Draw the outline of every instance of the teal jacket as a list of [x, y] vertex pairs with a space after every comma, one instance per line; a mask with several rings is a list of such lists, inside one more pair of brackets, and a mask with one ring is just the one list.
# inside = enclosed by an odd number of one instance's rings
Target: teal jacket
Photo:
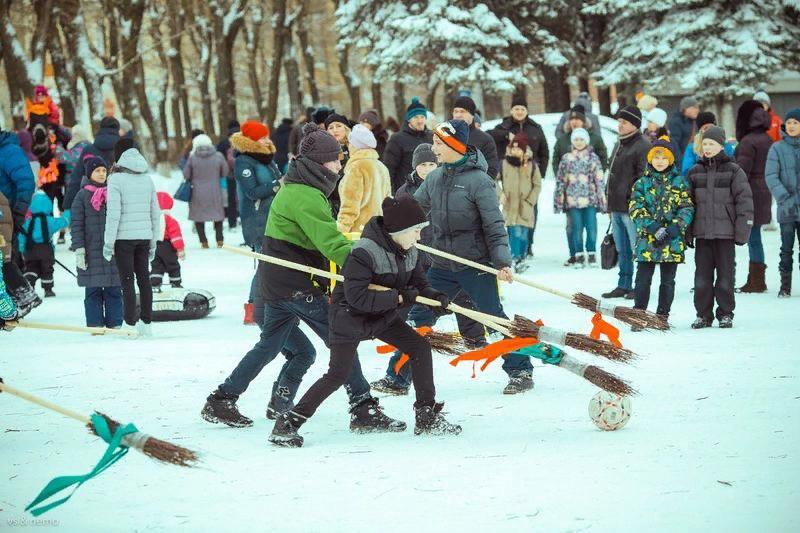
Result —
[[23, 225], [19, 237], [19, 249], [24, 253], [29, 245], [46, 243], [52, 245], [51, 241], [53, 236], [69, 225], [69, 212], [63, 213], [61, 217], [53, 217], [53, 201], [43, 192], [39, 191], [33, 196], [30, 207], [30, 211]]

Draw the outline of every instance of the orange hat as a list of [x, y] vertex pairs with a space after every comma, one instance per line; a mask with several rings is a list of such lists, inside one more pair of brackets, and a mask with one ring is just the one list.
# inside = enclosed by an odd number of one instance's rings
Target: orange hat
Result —
[[270, 133], [269, 127], [260, 122], [253, 120], [248, 120], [241, 125], [241, 133], [252, 140], [257, 141], [265, 137], [268, 137]]

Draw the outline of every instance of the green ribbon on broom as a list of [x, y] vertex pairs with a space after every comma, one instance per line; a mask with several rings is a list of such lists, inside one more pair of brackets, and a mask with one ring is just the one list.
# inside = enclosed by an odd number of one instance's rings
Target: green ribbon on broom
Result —
[[[95, 413], [90, 417], [97, 434], [109, 445], [103, 456], [97, 464], [88, 474], [82, 475], [57, 477], [50, 481], [33, 501], [24, 509], [36, 517], [68, 501], [78, 488], [85, 482], [97, 476], [127, 454], [129, 448], [120, 444], [125, 435], [137, 432], [139, 430], [132, 424], [118, 427], [112, 436], [105, 418]], [[70, 494], [63, 498], [41, 506], [37, 508], [34, 507], [73, 485], [76, 485]]]
[[564, 355], [561, 349], [555, 346], [544, 343], [537, 343], [537, 344], [519, 349], [514, 351], [514, 354], [532, 357], [539, 359], [548, 364], [558, 365], [561, 361]]

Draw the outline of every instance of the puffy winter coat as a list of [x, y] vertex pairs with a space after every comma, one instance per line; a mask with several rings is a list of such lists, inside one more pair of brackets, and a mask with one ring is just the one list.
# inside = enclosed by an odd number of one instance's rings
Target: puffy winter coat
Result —
[[108, 165], [114, 164], [114, 147], [120, 138], [119, 133], [119, 129], [111, 128], [100, 128], [96, 134], [93, 143], [85, 147], [81, 154], [81, 156], [75, 164], [73, 170], [66, 183], [66, 189], [64, 201], [64, 206], [71, 206], [75, 196], [80, 189], [85, 172], [83, 163], [86, 157], [90, 155], [102, 157]]
[[222, 221], [225, 217], [220, 179], [226, 177], [228, 172], [228, 166], [224, 156], [218, 152], [214, 146], [199, 146], [189, 157], [183, 169], [184, 178], [192, 184], [192, 193], [189, 205], [189, 220], [197, 222]]
[[378, 160], [378, 152], [373, 149], [353, 149], [350, 153], [350, 158], [344, 170], [344, 176], [339, 183], [339, 189], [340, 207], [337, 219], [337, 226], [342, 233], [360, 232], [372, 217], [382, 215], [381, 205], [384, 198], [391, 195], [391, 186], [388, 169]]
[[272, 135], [272, 140], [276, 148], [275, 158], [274, 159], [277, 166], [283, 171], [288, 163], [289, 143], [289, 139], [293, 126], [293, 121], [290, 119], [283, 119]]
[[162, 212], [159, 235], [159, 239], [170, 243], [177, 253], [185, 250], [185, 243], [182, 236], [182, 232], [179, 224], [176, 219], [168, 213], [174, 205], [174, 199], [167, 193], [160, 190], [157, 194], [159, 206]]
[[[368, 222], [360, 239], [356, 241], [342, 268], [345, 281], [336, 285], [332, 297], [332, 304], [329, 310], [329, 344], [355, 342], [376, 337], [393, 322], [402, 318], [401, 309], [406, 310], [411, 304], [399, 305], [399, 291], [407, 287], [415, 287], [423, 297], [434, 298], [440, 293], [429, 286], [416, 247], [403, 251], [391, 238], [384, 228], [382, 217], [374, 217]], [[388, 291], [379, 291], [368, 288], [371, 283], [393, 289]]]
[[3, 256], [3, 261], [0, 261], [0, 266], [2, 266], [2, 262], [10, 262], [11, 258], [13, 231], [14, 226], [12, 212], [7, 198], [0, 192], [0, 236], [3, 240], [0, 243], [0, 252]]
[[[684, 259], [685, 245], [685, 235], [694, 217], [694, 208], [691, 198], [688, 181], [678, 171], [674, 164], [664, 172], [658, 172], [649, 164], [645, 174], [635, 182], [629, 207], [630, 216], [636, 228], [637, 235], [635, 249], [637, 261], [658, 263], [669, 262], [682, 263]], [[662, 245], [656, 241], [655, 234], [662, 227], [666, 228], [671, 239]]]
[[[499, 206], [494, 180], [486, 174], [487, 164], [483, 155], [470, 145], [464, 162], [457, 165], [444, 165], [431, 172], [417, 191], [414, 196], [429, 215], [434, 234], [433, 247], [446, 252], [500, 269], [512, 264], [505, 223]], [[433, 267], [459, 272], [469, 267], [438, 257], [433, 257]]]
[[390, 137], [383, 154], [382, 160], [389, 172], [393, 192], [397, 190], [405, 182], [405, 178], [414, 170], [412, 167], [413, 153], [418, 145], [424, 143], [432, 144], [432, 131], [426, 128], [422, 131], [413, 130], [406, 122], [401, 130]]
[[538, 167], [532, 160], [532, 153], [528, 150], [523, 161], [517, 161], [518, 164], [512, 164], [507, 158], [503, 160], [501, 176], [502, 194], [502, 205], [506, 226], [524, 226], [533, 229], [535, 222], [534, 207], [537, 203], [542, 186], [542, 177]]
[[487, 172], [492, 179], [496, 179], [500, 170], [500, 161], [498, 155], [497, 147], [492, 136], [478, 128], [474, 122], [470, 125], [468, 144], [473, 146], [480, 150], [487, 162]]
[[19, 235], [19, 248], [23, 253], [33, 244], [48, 244], [52, 247], [52, 236], [68, 226], [70, 219], [69, 213], [65, 213], [60, 217], [53, 216], [53, 203], [49, 196], [40, 190], [33, 196], [28, 214]]
[[771, 220], [771, 208], [772, 198], [765, 180], [765, 170], [768, 153], [773, 141], [766, 132], [770, 126], [770, 117], [762, 107], [754, 110], [750, 118], [750, 123], [746, 133], [741, 139], [735, 150], [735, 159], [737, 163], [747, 175], [753, 197], [754, 211], [754, 225], [767, 225]]
[[[556, 174], [560, 163], [564, 155], [572, 151], [571, 133], [572, 129], [568, 121], [563, 125], [563, 133], [558, 138], [554, 150], [552, 162], [554, 175]], [[594, 127], [590, 127], [588, 130], [590, 137], [590, 146], [599, 159], [603, 172], [608, 168], [608, 158], [607, 149], [600, 134], [595, 131]]]
[[7, 199], [13, 211], [21, 215], [27, 212], [35, 189], [36, 181], [26, 155], [20, 146], [18, 137], [14, 132], [0, 131], [0, 191]]
[[565, 212], [569, 209], [578, 208], [594, 207], [604, 213], [607, 208], [603, 170], [598, 157], [588, 145], [584, 150], [573, 150], [563, 156], [556, 175], [556, 185], [554, 195], [554, 209], [556, 213]]
[[680, 159], [688, 144], [692, 141], [692, 137], [695, 132], [695, 121], [687, 117], [680, 111], [676, 111], [671, 116], [667, 124], [667, 128], [670, 134], [670, 139], [673, 144], [678, 147], [677, 153], [675, 155], [677, 163], [675, 164], [680, 164]]
[[[107, 213], [107, 205], [103, 204], [98, 211], [91, 205], [92, 191], [82, 188], [76, 196], [71, 208], [71, 244], [70, 249], [74, 251], [81, 248], [85, 249], [87, 270], [77, 269], [78, 285], [82, 287], [115, 287], [121, 285], [115, 260], [107, 261], [103, 256], [104, 239]], [[88, 184], [88, 180], [84, 180], [84, 187]]]
[[637, 131], [632, 136], [618, 141], [611, 158], [609, 165], [609, 172], [607, 184], [607, 193], [608, 211], [627, 214], [632, 188], [636, 179], [645, 173], [647, 162], [647, 154], [650, 148], [650, 144], [642, 134]]
[[549, 162], [549, 148], [542, 127], [528, 116], [522, 123], [514, 121], [512, 117], [508, 116], [499, 124], [489, 132], [495, 141], [497, 152], [499, 154], [505, 154], [508, 146], [510, 136], [514, 136], [521, 131], [525, 133], [528, 139], [529, 147], [533, 154], [533, 160], [541, 171], [546, 172]]
[[783, 140], [772, 145], [768, 153], [765, 175], [767, 184], [777, 203], [777, 213], [778, 223], [783, 224], [800, 222], [800, 137], [791, 137], [784, 134]]
[[[695, 140], [686, 147], [683, 157], [680, 162], [681, 170], [682, 175], [685, 177], [690, 169], [698, 162], [699, 158], [698, 152], [702, 153], [701, 150], [702, 134], [699, 133], [695, 135]], [[725, 154], [732, 158], [734, 157], [735, 148], [736, 144], [729, 141], [726, 141], [724, 145], [724, 150]]]
[[747, 243], [753, 222], [753, 206], [752, 193], [744, 171], [722, 152], [713, 158], [702, 158], [689, 172], [687, 178], [689, 182], [692, 198], [695, 205], [695, 214], [687, 240], [696, 239], [732, 239], [738, 244]]
[[149, 240], [151, 250], [155, 249], [159, 236], [160, 220], [160, 211], [154, 185], [149, 175], [147, 162], [138, 150], [131, 148], [122, 154], [107, 182], [108, 192], [106, 225], [104, 237], [104, 256], [112, 256], [116, 240]]
[[236, 153], [234, 161], [234, 176], [236, 180], [239, 200], [239, 209], [242, 225], [243, 238], [246, 244], [253, 248], [259, 247], [263, 236], [270, 207], [279, 187], [280, 172], [273, 160], [274, 152], [274, 147], [262, 145], [239, 133], [234, 133], [230, 138], [232, 146]]

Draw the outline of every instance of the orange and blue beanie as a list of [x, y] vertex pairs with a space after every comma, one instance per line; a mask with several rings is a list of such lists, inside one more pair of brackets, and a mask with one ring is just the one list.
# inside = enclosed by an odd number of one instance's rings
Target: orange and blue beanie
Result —
[[469, 134], [469, 126], [462, 120], [455, 119], [448, 122], [444, 122], [438, 125], [434, 130], [437, 137], [449, 147], [461, 155], [467, 154], [467, 146]]

